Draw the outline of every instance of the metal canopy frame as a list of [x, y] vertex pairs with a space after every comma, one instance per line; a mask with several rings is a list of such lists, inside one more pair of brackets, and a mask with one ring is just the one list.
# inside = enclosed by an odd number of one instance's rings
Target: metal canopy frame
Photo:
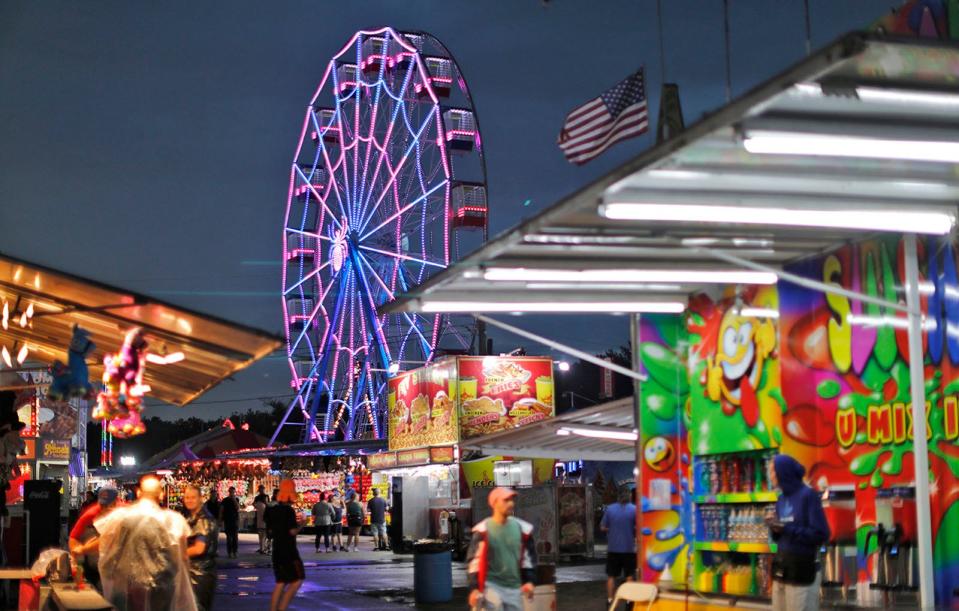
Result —
[[[687, 295], [710, 284], [710, 272], [737, 270], [773, 272], [778, 279], [908, 312], [910, 354], [921, 354], [921, 319], [915, 234], [954, 235], [959, 195], [959, 47], [955, 43], [852, 32], [688, 128], [685, 132], [643, 153], [499, 237], [424, 284], [381, 307], [381, 312], [462, 311], [478, 313], [508, 310], [545, 311], [545, 304], [566, 304], [566, 311], [598, 311], [597, 300], [608, 311], [653, 311], [664, 302], [683, 307]], [[782, 266], [889, 232], [906, 235], [905, 304], [879, 299], [784, 272]], [[917, 497], [929, 496], [921, 358], [911, 358]], [[933, 608], [932, 549], [929, 504], [918, 503], [921, 606]], [[654, 273], [664, 270], [701, 273], [697, 282], [672, 281]]]
[[129, 329], [137, 326], [144, 330], [151, 352], [161, 355], [183, 352], [185, 358], [177, 363], [147, 366], [143, 382], [151, 387], [150, 396], [177, 405], [186, 405], [223, 380], [273, 352], [282, 344], [281, 338], [253, 328], [163, 302], [146, 296], [5, 255], [0, 253], [0, 300], [6, 300], [12, 308], [25, 309], [29, 303], [34, 306], [34, 317], [25, 329], [12, 319], [7, 329], [0, 328], [0, 343], [9, 346], [26, 344], [30, 350], [28, 359], [48, 365], [57, 360], [66, 363], [74, 325], [79, 325], [88, 331], [97, 349], [87, 357], [93, 379], [101, 375], [104, 354], [118, 352]]

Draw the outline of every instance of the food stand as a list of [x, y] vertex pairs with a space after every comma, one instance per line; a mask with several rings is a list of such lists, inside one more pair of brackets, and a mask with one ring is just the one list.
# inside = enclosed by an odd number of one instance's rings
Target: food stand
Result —
[[[956, 512], [954, 365], [959, 349], [950, 352], [950, 332], [958, 323], [955, 250], [950, 237], [956, 225], [956, 143], [941, 130], [958, 129], [953, 86], [959, 76], [959, 46], [938, 40], [915, 41], [855, 32], [835, 42], [667, 141], [633, 159], [380, 310], [384, 312], [632, 312], [633, 368], [602, 365], [637, 380], [635, 452], [641, 493], [652, 503], [640, 516], [642, 578], [706, 594], [742, 598], [765, 590], [763, 562], [774, 548], [756, 534], [755, 515], [771, 498], [756, 474], [771, 452], [787, 452], [800, 459], [824, 494], [837, 527], [853, 503], [857, 567], [848, 595], [854, 604], [950, 604], [959, 581], [951, 540]], [[593, 356], [480, 314], [483, 321], [588, 360]], [[879, 564], [904, 548], [911, 559], [893, 580], [882, 580]], [[934, 116], [940, 131], [926, 129]]]
[[388, 409], [388, 453], [369, 457], [370, 469], [389, 478], [393, 521], [400, 533], [393, 536], [411, 539], [442, 536], [448, 531], [450, 515], [455, 515], [462, 524], [470, 524], [469, 489], [461, 479], [459, 444], [480, 435], [549, 419], [554, 415], [552, 365], [551, 359], [538, 357], [458, 357], [443, 358], [429, 366], [397, 374], [389, 382]]

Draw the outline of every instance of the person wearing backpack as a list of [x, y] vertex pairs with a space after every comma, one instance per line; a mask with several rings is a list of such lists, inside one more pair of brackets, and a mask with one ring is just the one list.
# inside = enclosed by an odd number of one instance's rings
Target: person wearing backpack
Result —
[[351, 549], [351, 540], [352, 542], [352, 551], [357, 553], [360, 531], [365, 520], [365, 511], [357, 496], [354, 491], [350, 496], [346, 508], [348, 532], [347, 541], [347, 550]]

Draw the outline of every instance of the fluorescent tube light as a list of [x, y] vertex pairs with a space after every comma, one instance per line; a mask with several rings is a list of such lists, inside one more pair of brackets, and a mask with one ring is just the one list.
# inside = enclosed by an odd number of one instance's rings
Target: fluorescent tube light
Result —
[[941, 235], [949, 233], [956, 220], [954, 215], [943, 211], [912, 211], [881, 209], [819, 209], [689, 204], [670, 204], [614, 202], [602, 205], [601, 212], [605, 217], [617, 220], [695, 222], [727, 224], [731, 222], [745, 224], [832, 228], [871, 231], [884, 231]]
[[633, 313], [637, 312], [656, 313], [682, 313], [686, 306], [681, 302], [666, 301], [656, 302], [629, 301], [613, 302], [606, 301], [584, 302], [580, 301], [572, 302], [521, 302], [441, 301], [423, 300], [421, 307], [422, 313], [456, 313], [495, 312], [568, 312], [573, 313], [588, 312], [605, 313], [614, 312]]
[[744, 317], [748, 317], [771, 318], [778, 319], [780, 315], [778, 310], [770, 308], [750, 307], [743, 307], [740, 311], [740, 315]]
[[592, 438], [616, 440], [627, 441], [637, 441], [637, 433], [625, 431], [604, 430], [571, 426], [565, 426], [557, 429], [556, 434], [561, 436], [568, 435], [575, 435]]
[[[907, 330], [909, 326], [909, 320], [905, 317], [899, 317], [886, 315], [880, 316], [847, 314], [846, 319], [851, 325], [869, 328], [888, 326], [893, 328]], [[921, 322], [921, 329], [925, 331], [936, 330], [936, 320], [926, 319], [924, 315]]]
[[553, 282], [572, 282], [595, 283], [609, 282], [618, 283], [685, 283], [774, 284], [778, 278], [773, 273], [742, 270], [700, 270], [678, 269], [651, 269], [647, 270], [625, 269], [574, 270], [519, 268], [490, 268], [484, 271], [484, 279], [490, 281]]
[[[912, 105], [922, 105], [931, 107], [952, 108], [959, 108], [959, 95], [941, 92], [934, 92], [914, 91], [864, 86], [857, 86], [855, 89], [856, 95], [861, 101]], [[826, 97], [818, 83], [799, 83], [794, 86], [796, 90], [804, 94], [819, 97]]]
[[748, 152], [755, 154], [774, 154], [852, 157], [959, 163], [959, 142], [945, 141], [883, 139], [849, 136], [841, 136], [825, 134], [757, 130], [748, 133], [742, 144]]

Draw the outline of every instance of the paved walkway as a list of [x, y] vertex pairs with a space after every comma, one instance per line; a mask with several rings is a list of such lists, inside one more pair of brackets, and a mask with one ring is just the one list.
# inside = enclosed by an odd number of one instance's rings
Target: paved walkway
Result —
[[[313, 537], [303, 535], [297, 540], [306, 571], [306, 579], [290, 609], [295, 610], [355, 609], [378, 610], [419, 608], [440, 611], [465, 608], [466, 588], [467, 583], [464, 564], [453, 563], [454, 600], [451, 604], [414, 606], [413, 597], [413, 556], [372, 551], [371, 537], [363, 537], [361, 552], [314, 553]], [[240, 556], [236, 559], [225, 559], [225, 538], [221, 535], [219, 545], [217, 595], [215, 609], [231, 611], [268, 609], [270, 594], [275, 584], [269, 557], [256, 554], [257, 542], [255, 535], [240, 534]], [[592, 599], [595, 592], [595, 606], [577, 604], [570, 606], [560, 604], [557, 608], [590, 611], [604, 609], [605, 603], [602, 586], [603, 566], [598, 563], [559, 567], [556, 580], [561, 582], [561, 593], [569, 585]]]

